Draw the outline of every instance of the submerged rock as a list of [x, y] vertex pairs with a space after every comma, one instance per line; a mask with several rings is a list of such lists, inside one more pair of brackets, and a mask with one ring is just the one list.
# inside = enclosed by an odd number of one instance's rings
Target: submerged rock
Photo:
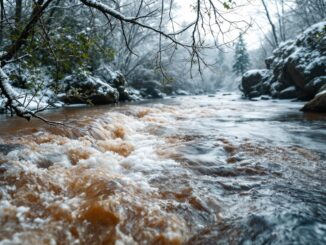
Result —
[[186, 91], [181, 89], [177, 89], [176, 92], [177, 95], [184, 96], [190, 95], [189, 92]]
[[17, 144], [0, 144], [0, 154], [6, 155], [10, 152], [18, 149], [20, 149], [24, 146]]
[[306, 104], [301, 110], [304, 111], [324, 112], [326, 112], [326, 88], [325, 90], [317, 94], [314, 99], [313, 99]]

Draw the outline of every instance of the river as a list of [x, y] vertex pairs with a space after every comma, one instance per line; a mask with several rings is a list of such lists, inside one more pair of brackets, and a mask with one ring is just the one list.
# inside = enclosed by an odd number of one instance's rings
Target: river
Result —
[[239, 95], [218, 93], [215, 97], [201, 96], [180, 97], [162, 100], [112, 106], [61, 109], [45, 115], [52, 120], [66, 121], [67, 127], [50, 127], [35, 119], [29, 123], [17, 118], [0, 118], [0, 244], [118, 244], [326, 244], [326, 114], [304, 114], [298, 110], [304, 103], [283, 101], [251, 101], [241, 100]]

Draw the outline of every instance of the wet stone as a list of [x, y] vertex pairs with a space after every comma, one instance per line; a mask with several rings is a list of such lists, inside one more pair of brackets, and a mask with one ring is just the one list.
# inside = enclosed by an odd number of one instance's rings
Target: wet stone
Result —
[[10, 152], [18, 149], [20, 149], [24, 146], [17, 144], [0, 144], [0, 153], [4, 154], [2, 155], [6, 155]]

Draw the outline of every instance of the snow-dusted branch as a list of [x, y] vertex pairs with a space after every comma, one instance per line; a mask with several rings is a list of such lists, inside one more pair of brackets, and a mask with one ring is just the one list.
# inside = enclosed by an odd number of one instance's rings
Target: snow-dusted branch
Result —
[[[142, 23], [138, 21], [139, 17], [128, 17], [115, 10], [107, 5], [100, 2], [96, 0], [79, 0], [87, 6], [94, 8], [106, 15], [109, 15], [120, 21], [132, 24], [137, 25], [143, 28], [148, 29], [161, 35], [168, 39], [174, 43], [184, 47], [191, 47], [191, 46], [180, 42], [172, 35], [166, 33], [159, 29], [157, 29], [149, 25]], [[144, 18], [144, 16], [141, 17]]]
[[52, 122], [36, 114], [44, 110], [46, 108], [38, 108], [35, 110], [31, 110], [26, 107], [19, 99], [19, 95], [16, 90], [12, 87], [10, 83], [9, 78], [2, 68], [0, 68], [0, 88], [2, 93], [5, 97], [7, 100], [6, 105], [9, 109], [14, 111], [17, 116], [30, 120], [31, 118], [32, 117], [37, 118], [47, 123], [54, 125], [59, 125], [63, 124], [59, 122]]
[[2, 67], [10, 60], [14, 57], [26, 41], [35, 25], [38, 22], [44, 11], [49, 5], [53, 0], [48, 0], [46, 1], [42, 0], [38, 0], [35, 4], [29, 20], [28, 22], [16, 40], [9, 47], [0, 57], [0, 66]]

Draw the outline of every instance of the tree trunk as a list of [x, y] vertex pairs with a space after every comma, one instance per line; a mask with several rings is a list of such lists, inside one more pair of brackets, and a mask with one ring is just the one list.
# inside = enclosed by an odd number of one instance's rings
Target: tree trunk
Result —
[[19, 24], [21, 20], [22, 12], [22, 0], [16, 0], [15, 11], [15, 23], [16, 31], [19, 30]]
[[2, 0], [0, 0], [0, 46], [2, 45], [3, 39], [3, 32], [4, 12], [5, 11], [4, 6], [4, 1]]
[[18, 37], [10, 46], [6, 51], [6, 53], [2, 56], [0, 56], [0, 67], [2, 67], [7, 63], [5, 62], [13, 58], [14, 56], [20, 49], [26, 41], [35, 25], [38, 21], [42, 15], [44, 11], [53, 0], [47, 0], [44, 4], [44, 0], [39, 0], [35, 5], [32, 12], [30, 19], [24, 28], [20, 33]]
[[264, 0], [261, 0], [262, 3], [264, 7], [266, 16], [268, 20], [270, 25], [271, 25], [273, 35], [276, 47], [279, 45], [278, 39], [275, 26], [273, 22], [272, 21], [271, 17], [269, 13], [269, 11], [266, 4]]

